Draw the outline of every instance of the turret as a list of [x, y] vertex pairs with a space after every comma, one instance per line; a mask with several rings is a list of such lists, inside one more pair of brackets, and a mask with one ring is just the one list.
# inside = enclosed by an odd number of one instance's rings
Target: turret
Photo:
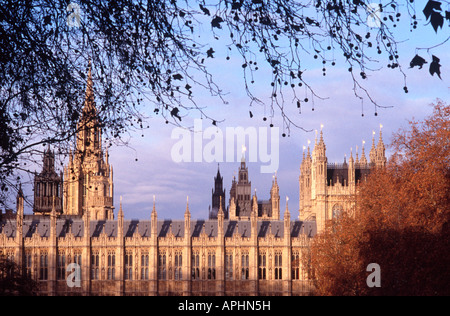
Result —
[[286, 197], [286, 207], [284, 215], [284, 236], [285, 238], [289, 238], [290, 236], [290, 214], [288, 206], [289, 197]]
[[376, 150], [376, 166], [379, 167], [385, 167], [387, 160], [385, 154], [385, 147], [382, 136], [382, 130], [383, 126], [381, 125], [380, 125], [380, 132], [379, 141]]
[[362, 167], [366, 167], [368, 163], [365, 153], [365, 141], [363, 141], [362, 144], [362, 153], [361, 157], [360, 164]]
[[272, 219], [275, 220], [279, 220], [280, 216], [280, 209], [279, 202], [280, 204], [279, 187], [277, 181], [277, 177], [275, 174], [273, 178], [272, 187], [270, 193], [270, 198], [272, 210]]
[[21, 185], [20, 184], [19, 189], [17, 196], [16, 213], [16, 229], [17, 235], [20, 241], [22, 238], [23, 232], [23, 228], [24, 208], [24, 197]]
[[354, 187], [356, 183], [355, 182], [355, 162], [353, 158], [353, 153], [351, 148], [351, 153], [348, 164], [348, 184], [350, 187]]
[[258, 207], [258, 203], [256, 194], [256, 190], [255, 189], [255, 193], [252, 199], [252, 205], [250, 217], [251, 227], [251, 236], [255, 238], [257, 237], [257, 227]]
[[303, 158], [302, 163], [300, 168], [299, 187], [299, 219], [302, 220], [306, 219], [309, 211], [311, 207], [312, 181], [312, 159], [310, 149], [310, 141], [308, 141], [308, 145], [306, 157], [305, 154], [306, 147], [303, 148]]
[[68, 168], [65, 170], [64, 193], [66, 197], [64, 213], [70, 215], [81, 215], [89, 208], [92, 218], [98, 220], [110, 220], [114, 219], [114, 199], [113, 172], [112, 168], [109, 164], [109, 152], [106, 150], [106, 157], [102, 148], [102, 132], [97, 110], [95, 104], [91, 62], [89, 62], [89, 67], [87, 79], [85, 102], [83, 108], [77, 131], [75, 152], [74, 156], [70, 155]]
[[371, 166], [374, 166], [376, 163], [376, 159], [377, 155], [375, 143], [375, 136], [376, 132], [374, 130], [373, 132], [372, 145], [369, 156], [370, 158], [370, 162]]
[[52, 241], [55, 237], [56, 239], [56, 222], [57, 218], [56, 207], [56, 197], [53, 196], [52, 199], [52, 208], [50, 216], [51, 220], [50, 234], [50, 238]]
[[188, 235], [189, 235], [190, 231], [190, 226], [191, 216], [189, 208], [189, 197], [187, 196], [186, 206], [185, 215], [184, 213], [185, 223], [185, 234]]
[[118, 233], [117, 235], [119, 239], [120, 241], [122, 237], [123, 238], [124, 220], [124, 215], [122, 205], [122, 195], [120, 198], [120, 205], [118, 215]]
[[313, 199], [318, 195], [326, 195], [327, 177], [327, 167], [326, 146], [323, 137], [323, 124], [320, 134], [320, 140], [318, 144], [316, 139], [316, 144], [313, 152], [312, 165], [313, 183], [312, 190]]
[[155, 238], [157, 237], [157, 213], [155, 205], [156, 203], [156, 198], [154, 194], [153, 199], [153, 206], [151, 214], [151, 236]]
[[219, 240], [222, 240], [224, 236], [224, 211], [222, 205], [222, 197], [220, 197], [220, 204], [218, 214], [218, 234]]

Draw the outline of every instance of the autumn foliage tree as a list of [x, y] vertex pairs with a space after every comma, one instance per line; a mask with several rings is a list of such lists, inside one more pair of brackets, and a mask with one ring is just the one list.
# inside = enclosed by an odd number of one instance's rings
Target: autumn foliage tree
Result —
[[[376, 169], [361, 187], [357, 195], [355, 216], [343, 215], [339, 220], [329, 223], [325, 232], [316, 238], [312, 246], [311, 257], [318, 295], [449, 295], [450, 273], [450, 233], [449, 229], [450, 217], [450, 105], [438, 100], [434, 107], [433, 115], [421, 122], [411, 121], [408, 129], [401, 130], [395, 134], [392, 146], [395, 152], [385, 169]], [[366, 281], [370, 273], [365, 270], [370, 263], [377, 263], [381, 269], [381, 288], [369, 288]]]

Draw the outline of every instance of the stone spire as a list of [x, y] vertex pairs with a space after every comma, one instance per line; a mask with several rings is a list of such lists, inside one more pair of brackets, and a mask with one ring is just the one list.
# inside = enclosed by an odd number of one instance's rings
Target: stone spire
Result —
[[376, 155], [377, 155], [376, 151], [375, 140], [375, 136], [376, 132], [374, 131], [373, 130], [372, 145], [369, 156], [371, 165], [375, 164], [376, 160]]
[[382, 131], [383, 125], [380, 124], [380, 130], [379, 141], [376, 150], [376, 166], [379, 167], [384, 167], [386, 164], [385, 150], [386, 150], [383, 140], [382, 135]]
[[188, 216], [190, 216], [189, 203], [189, 196], [187, 196], [186, 203], [185, 217]]
[[279, 187], [277, 181], [277, 176], [276, 173], [273, 177], [273, 181], [272, 186], [270, 193], [270, 198], [272, 210], [272, 219], [275, 220], [279, 220], [280, 216], [280, 210], [279, 201], [280, 203]]
[[94, 100], [93, 82], [92, 77], [92, 67], [91, 60], [89, 60], [88, 73], [87, 83], [86, 90], [85, 104], [83, 110], [83, 115], [88, 115], [92, 116], [96, 115], [96, 110]]
[[367, 159], [365, 153], [365, 142], [363, 139], [362, 144], [362, 153], [361, 157], [360, 162], [361, 165], [366, 166], [367, 164]]
[[124, 215], [122, 205], [122, 196], [120, 196], [120, 205], [118, 215], [119, 222], [121, 219], [123, 222]]

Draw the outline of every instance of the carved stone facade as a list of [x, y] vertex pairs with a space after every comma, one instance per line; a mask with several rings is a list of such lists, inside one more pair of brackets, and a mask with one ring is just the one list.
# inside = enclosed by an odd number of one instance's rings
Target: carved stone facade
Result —
[[43, 164], [43, 168], [41, 172], [35, 176], [34, 183], [34, 197], [33, 212], [36, 214], [48, 214], [51, 212], [53, 204], [53, 197], [55, 197], [56, 211], [61, 214], [62, 213], [63, 189], [63, 178], [62, 174], [57, 174], [55, 170], [55, 156], [48, 146], [44, 153]]
[[[307, 295], [312, 290], [302, 259], [308, 250], [311, 239], [315, 234], [315, 222], [292, 221], [287, 207], [282, 221], [260, 221], [253, 209], [249, 221], [238, 221], [224, 220], [223, 208], [219, 211], [217, 220], [192, 221], [188, 205], [186, 209], [184, 221], [158, 220], [155, 204], [149, 220], [131, 221], [124, 220], [122, 206], [119, 211], [117, 220], [92, 220], [88, 211], [82, 216], [57, 214], [54, 207], [50, 216], [32, 215], [23, 216], [23, 196], [18, 195], [17, 219], [0, 222], [0, 253], [21, 266], [26, 274], [38, 281], [41, 295]], [[69, 287], [67, 280], [72, 272], [66, 268], [72, 263], [77, 263], [81, 269], [80, 287]]]
[[230, 191], [230, 197], [228, 210], [231, 220], [249, 220], [254, 207], [258, 218], [261, 220], [280, 220], [280, 201], [279, 188], [276, 175], [274, 177], [270, 194], [270, 200], [258, 200], [256, 197], [256, 189], [254, 195], [255, 199], [252, 199], [252, 193], [251, 182], [249, 179], [248, 167], [246, 165], [246, 161], [243, 155], [239, 169], [238, 182], [234, 177]]
[[345, 157], [343, 164], [329, 164], [326, 154], [326, 146], [323, 137], [323, 133], [321, 130], [319, 142], [316, 137], [315, 145], [312, 156], [308, 147], [306, 158], [304, 153], [300, 169], [299, 186], [299, 206], [300, 220], [313, 221], [317, 222], [317, 229], [319, 233], [324, 230], [326, 221], [339, 216], [340, 212], [346, 212], [353, 213], [355, 206], [355, 198], [359, 183], [365, 180], [373, 168], [384, 167], [386, 164], [385, 147], [380, 129], [379, 143], [375, 147], [375, 132], [373, 135], [372, 147], [370, 153], [370, 163], [366, 157], [363, 143], [361, 160], [356, 152], [356, 161], [353, 157], [353, 153], [351, 153], [348, 164]]
[[[241, 162], [238, 181], [233, 180], [228, 209], [225, 209], [223, 179], [218, 170], [212, 200], [214, 211], [209, 220], [192, 220], [188, 202], [183, 220], [158, 220], [155, 202], [149, 220], [125, 221], [121, 202], [117, 218], [114, 220], [113, 187], [113, 170], [107, 152], [102, 149], [101, 130], [96, 117], [91, 71], [89, 70], [86, 98], [77, 136], [75, 152], [70, 154], [69, 163], [64, 169], [63, 212], [58, 194], [46, 202], [46, 210], [35, 207], [35, 215], [24, 215], [24, 199], [21, 190], [17, 197], [17, 211], [15, 216], [0, 216], [0, 254], [17, 263], [27, 275], [38, 281], [41, 295], [308, 295], [312, 290], [308, 275], [309, 264], [305, 262], [312, 238], [324, 227], [325, 221], [353, 207], [351, 199], [355, 194], [358, 182], [375, 166], [383, 166], [386, 162], [384, 145], [381, 138], [377, 147], [373, 146], [370, 154], [371, 164], [367, 163], [364, 152], [361, 160], [352, 158], [341, 166], [328, 165], [322, 132], [311, 157], [310, 151], [303, 159], [300, 176], [300, 220], [292, 220], [287, 201], [284, 217], [280, 217], [280, 194], [276, 176], [274, 176], [269, 201], [258, 201], [255, 190], [253, 197], [245, 158]], [[71, 263], [81, 269], [80, 284], [73, 286]], [[54, 170], [52, 155], [48, 149], [43, 170]], [[36, 177], [36, 183], [42, 183], [42, 177]]]
[[81, 118], [78, 124], [78, 129], [75, 152], [70, 154], [69, 159], [69, 163], [64, 169], [64, 214], [71, 215], [83, 215], [86, 211], [90, 212], [93, 219], [103, 220], [107, 219], [111, 221], [114, 217], [113, 194], [114, 189], [113, 184], [113, 169], [109, 162], [109, 155], [107, 150], [103, 150], [102, 145], [102, 131], [97, 116], [97, 111], [95, 106], [93, 84], [91, 74], [91, 70], [89, 67], [88, 79], [86, 91], [86, 99]]

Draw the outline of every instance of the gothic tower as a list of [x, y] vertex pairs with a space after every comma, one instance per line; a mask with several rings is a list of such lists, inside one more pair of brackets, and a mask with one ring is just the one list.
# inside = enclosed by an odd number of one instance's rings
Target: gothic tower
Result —
[[271, 218], [274, 220], [279, 220], [280, 216], [280, 202], [279, 187], [277, 181], [277, 176], [275, 175], [273, 180], [272, 187], [270, 193], [271, 214]]
[[368, 161], [365, 152], [365, 142], [363, 141], [361, 160], [356, 149], [355, 159], [354, 159], [352, 150], [348, 163], [346, 157], [343, 164], [329, 164], [326, 155], [326, 147], [323, 137], [323, 132], [320, 133], [320, 139], [318, 142], [316, 136], [315, 146], [311, 157], [309, 149], [307, 155], [303, 154], [303, 160], [300, 167], [299, 188], [300, 188], [299, 215], [300, 220], [304, 221], [309, 220], [316, 220], [318, 233], [324, 230], [326, 221], [334, 218], [338, 218], [342, 212], [353, 212], [355, 207], [355, 198], [360, 182], [366, 180], [369, 174], [374, 167], [382, 167], [386, 166], [385, 148], [380, 129], [380, 138], [377, 146], [375, 148], [375, 136], [373, 140], [372, 148], [369, 155], [370, 163]]
[[319, 143], [317, 143], [317, 137], [315, 143], [315, 147], [313, 151], [312, 164], [312, 178], [311, 199], [315, 201], [315, 215], [318, 225], [318, 230], [320, 225], [320, 224], [325, 222], [326, 217], [326, 205], [327, 183], [327, 165], [328, 163], [326, 153], [326, 146], [323, 137], [323, 132], [321, 129]]
[[312, 166], [312, 159], [310, 149], [310, 147], [308, 146], [306, 158], [303, 151], [303, 158], [300, 169], [299, 186], [299, 203], [300, 207], [299, 218], [301, 220], [307, 220], [311, 218], [311, 208], [312, 184], [311, 180], [312, 172], [311, 170]]
[[78, 125], [78, 130], [76, 138], [76, 148], [74, 153], [70, 152], [69, 162], [64, 171], [64, 213], [70, 215], [82, 215], [88, 210], [91, 218], [91, 219], [104, 220], [113, 219], [113, 172], [112, 167], [109, 163], [109, 156], [107, 150], [103, 152], [102, 145], [102, 131], [98, 119], [96, 105], [95, 107], [93, 84], [91, 70], [91, 65], [89, 64], [85, 103], [82, 111], [82, 115]]
[[63, 187], [62, 176], [62, 172], [58, 175], [55, 170], [55, 156], [49, 147], [44, 151], [43, 166], [41, 173], [36, 175], [34, 181], [34, 199], [33, 212], [36, 214], [51, 214], [53, 203], [53, 197], [55, 197], [55, 204], [56, 212], [61, 213], [62, 211], [62, 191]]
[[248, 176], [248, 169], [246, 165], [245, 158], [245, 150], [243, 150], [243, 155], [242, 157], [238, 175], [238, 182], [234, 177], [230, 191], [230, 203], [229, 201], [230, 209], [229, 211], [230, 215], [230, 219], [234, 220], [243, 217], [250, 218], [251, 212], [252, 201], [251, 196], [251, 183]]
[[387, 160], [385, 154], [385, 146], [382, 137], [382, 125], [380, 125], [380, 133], [379, 140], [378, 144], [376, 148], [376, 154], [375, 163], [376, 167], [385, 167]]
[[220, 169], [218, 168], [217, 174], [215, 178], [214, 179], [214, 184], [215, 182], [214, 188], [212, 191], [212, 206], [210, 212], [209, 218], [212, 219], [217, 219], [219, 208], [220, 210], [220, 204], [222, 204], [222, 209], [224, 213], [224, 218], [228, 220], [228, 212], [226, 212], [225, 203], [225, 190], [223, 187], [223, 178], [220, 173]]

